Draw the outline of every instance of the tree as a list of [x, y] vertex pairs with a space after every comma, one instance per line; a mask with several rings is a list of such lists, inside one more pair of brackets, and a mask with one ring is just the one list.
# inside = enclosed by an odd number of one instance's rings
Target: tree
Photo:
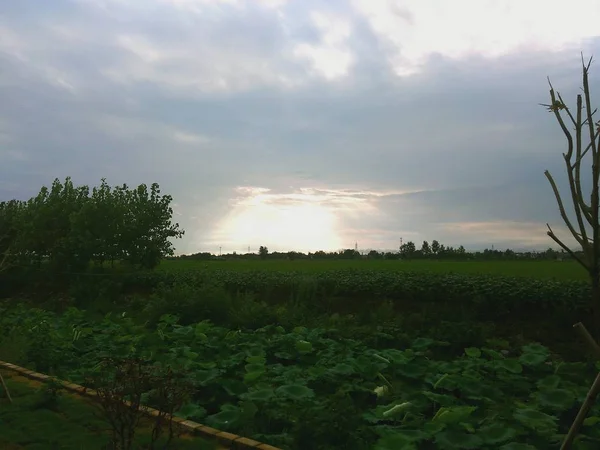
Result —
[[431, 251], [430, 245], [429, 245], [428, 241], [423, 241], [422, 248], [421, 246], [421, 251], [422, 255], [426, 257], [430, 255]]
[[403, 258], [410, 258], [414, 256], [416, 251], [416, 247], [413, 241], [408, 241], [401, 246], [400, 250], [400, 254], [401, 254]]
[[16, 200], [0, 203], [0, 273], [5, 271], [15, 265], [18, 256], [18, 251], [16, 243], [19, 233], [20, 225], [19, 221], [24, 207], [24, 203]]
[[173, 211], [170, 205], [173, 198], [169, 195], [160, 195], [160, 189], [158, 183], [153, 183], [149, 192], [145, 184], [139, 185], [136, 189], [126, 192], [124, 210], [125, 214], [119, 217], [120, 222], [116, 226], [124, 231], [120, 234], [123, 239], [120, 244], [125, 251], [125, 260], [134, 265], [150, 269], [156, 267], [162, 258], [174, 255], [174, 247], [169, 238], [181, 238], [185, 232], [179, 228], [179, 224], [171, 222]]
[[369, 259], [379, 259], [384, 255], [377, 252], [377, 250], [370, 250], [367, 255]]
[[78, 270], [83, 269], [87, 263], [86, 255], [77, 252], [74, 246], [71, 224], [71, 216], [79, 211], [87, 200], [89, 190], [87, 186], [75, 187], [68, 176], [63, 184], [56, 178], [50, 188], [43, 186], [37, 196], [29, 200], [24, 207], [20, 222], [21, 228], [19, 232], [18, 247], [19, 253], [29, 255], [32, 262], [39, 264], [47, 258], [50, 266], [54, 268]]
[[[569, 189], [575, 213], [576, 226], [567, 214], [560, 192], [550, 172], [546, 170], [545, 175], [551, 186], [562, 218], [569, 231], [583, 251], [581, 255], [564, 243], [554, 232], [548, 223], [548, 236], [585, 268], [590, 278], [592, 290], [591, 307], [594, 333], [596, 337], [600, 337], [600, 222], [599, 218], [600, 140], [596, 141], [600, 134], [600, 122], [594, 123], [591, 99], [588, 77], [592, 57], [586, 66], [582, 56], [583, 76], [583, 99], [581, 94], [577, 94], [577, 104], [575, 113], [565, 104], [560, 94], [555, 92], [549, 78], [551, 104], [544, 106], [553, 113], [567, 141], [567, 151], [563, 156], [567, 170]], [[584, 196], [582, 182], [582, 163], [587, 153], [591, 160], [591, 181], [592, 188], [588, 204]], [[562, 117], [563, 110], [567, 115], [567, 121], [571, 123], [575, 131], [574, 138]], [[590, 142], [584, 147], [584, 140]]]
[[438, 241], [437, 240], [433, 240], [431, 246], [431, 250], [433, 254], [437, 255], [440, 250], [440, 245]]
[[126, 260], [133, 265], [146, 268], [154, 268], [162, 258], [173, 255], [174, 249], [170, 239], [182, 237], [184, 231], [171, 222], [173, 212], [170, 206], [172, 199], [169, 195], [161, 196], [158, 184], [153, 184], [149, 192], [145, 184], [132, 191], [125, 185], [112, 190], [103, 178], [100, 188], [94, 188], [90, 197], [88, 186], [75, 187], [69, 177], [62, 183], [56, 178], [50, 188], [42, 187], [38, 195], [25, 202], [5, 202], [0, 205], [0, 259], [10, 254], [19, 258], [24, 263], [41, 265], [43, 261], [48, 261], [48, 267], [58, 272], [84, 271], [92, 260], [101, 265], [106, 261]]
[[259, 249], [259, 254], [261, 258], [262, 259], [266, 259], [269, 253], [269, 251], [267, 247], [265, 246], [260, 246]]
[[341, 252], [340, 253], [340, 258], [343, 259], [353, 259], [358, 258], [360, 257], [360, 253], [354, 249], [346, 249]]

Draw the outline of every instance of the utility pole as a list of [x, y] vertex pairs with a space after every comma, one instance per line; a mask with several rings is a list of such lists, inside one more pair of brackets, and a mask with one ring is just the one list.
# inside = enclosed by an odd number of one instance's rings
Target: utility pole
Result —
[[222, 254], [221, 249], [222, 251], [222, 247], [220, 245], [219, 250], [219, 256], [223, 255]]

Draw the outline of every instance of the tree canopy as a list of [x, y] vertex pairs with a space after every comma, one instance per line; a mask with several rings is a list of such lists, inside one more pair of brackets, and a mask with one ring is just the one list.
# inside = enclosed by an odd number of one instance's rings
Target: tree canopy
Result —
[[183, 237], [184, 232], [177, 223], [172, 223], [173, 212], [171, 207], [172, 197], [168, 195], [161, 195], [159, 185], [155, 183], [148, 188], [144, 183], [133, 189], [125, 185], [111, 188], [103, 178], [101, 184], [90, 191], [89, 186], [75, 186], [68, 176], [63, 183], [56, 178], [50, 188], [43, 186], [37, 196], [25, 201], [12, 200], [0, 202], [0, 258], [5, 268], [17, 265], [40, 265], [46, 261], [51, 268], [63, 271], [85, 270], [92, 263], [98, 265], [122, 261], [139, 268], [154, 268], [163, 257], [174, 255], [174, 246], [170, 239]]

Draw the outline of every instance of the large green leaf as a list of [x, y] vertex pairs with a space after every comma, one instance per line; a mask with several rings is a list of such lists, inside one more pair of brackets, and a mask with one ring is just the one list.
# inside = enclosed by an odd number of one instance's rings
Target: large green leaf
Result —
[[509, 425], [497, 422], [481, 427], [478, 431], [478, 435], [481, 437], [483, 442], [490, 445], [497, 445], [507, 441], [513, 438], [517, 435], [517, 430]]
[[263, 356], [249, 356], [245, 359], [248, 364], [263, 364], [263, 366], [266, 362], [266, 358]]
[[312, 351], [313, 347], [311, 343], [307, 341], [303, 340], [298, 340], [295, 345], [297, 350], [301, 353], [308, 353]]
[[550, 407], [554, 410], [566, 410], [572, 406], [576, 399], [574, 394], [570, 391], [566, 389], [557, 389], [548, 389], [541, 391], [537, 394], [537, 398], [541, 405]]
[[245, 365], [245, 368], [246, 372], [250, 373], [255, 372], [264, 372], [265, 370], [265, 366], [264, 364], [260, 364], [252, 363], [254, 364], [249, 364]]
[[463, 421], [467, 419], [472, 413], [478, 409], [477, 407], [473, 406], [454, 406], [450, 407], [444, 407], [440, 408], [432, 420], [432, 421], [437, 422], [448, 424], [455, 424]]
[[557, 429], [557, 419], [549, 415], [534, 409], [525, 407], [527, 408], [519, 408], [513, 413], [513, 417], [526, 427], [545, 434], [555, 432]]
[[206, 423], [220, 430], [226, 430], [234, 428], [239, 422], [242, 416], [241, 410], [237, 409], [227, 409], [216, 414], [206, 417]]
[[444, 449], [477, 449], [481, 448], [482, 442], [481, 438], [476, 435], [454, 430], [446, 430], [448, 431], [443, 431], [435, 435], [435, 441], [439, 448]]
[[340, 363], [336, 365], [331, 369], [329, 371], [338, 375], [349, 375], [355, 372], [355, 370], [351, 365], [344, 363]]
[[479, 358], [480, 357], [482, 353], [480, 349], [475, 347], [468, 347], [470, 348], [465, 348], [465, 354], [469, 357], [475, 358]]
[[535, 447], [531, 445], [521, 443], [514, 442], [506, 444], [499, 448], [499, 450], [540, 450]]
[[497, 368], [503, 369], [511, 373], [518, 374], [522, 373], [523, 368], [520, 363], [514, 360], [510, 359], [506, 359], [504, 360], [498, 360], [494, 361], [494, 366]]
[[249, 382], [253, 382], [262, 377], [265, 373], [264, 371], [257, 371], [253, 372], [249, 372], [244, 375], [244, 382], [249, 383]]
[[522, 346], [522, 354], [519, 359], [520, 363], [530, 366], [537, 366], [543, 363], [547, 360], [550, 355], [550, 352], [548, 348], [540, 344], [536, 343], [533, 343]]
[[271, 399], [275, 394], [274, 390], [270, 389], [258, 389], [260, 390], [249, 391], [246, 395], [245, 393], [244, 398], [255, 401], [267, 401]]
[[198, 421], [204, 418], [207, 413], [206, 409], [201, 406], [197, 404], [191, 403], [186, 403], [177, 411], [176, 415], [183, 418]]
[[219, 384], [229, 395], [234, 396], [238, 396], [243, 393], [247, 391], [247, 387], [241, 380], [237, 379], [227, 379], [225, 380], [221, 380]]
[[420, 337], [414, 340], [411, 346], [414, 350], [420, 351], [425, 350], [436, 343], [433, 339]]
[[538, 366], [542, 364], [547, 360], [548, 356], [544, 354], [538, 353], [523, 353], [519, 358], [519, 362], [525, 365], [530, 366]]
[[539, 389], [553, 389], [557, 388], [560, 384], [561, 380], [561, 377], [553, 374], [545, 377], [539, 380], [536, 384]]
[[404, 376], [408, 378], [421, 378], [425, 372], [425, 368], [419, 363], [415, 361], [411, 362], [408, 362], [404, 364], [400, 364], [394, 368], [397, 373]]
[[430, 436], [427, 434], [420, 430], [400, 430], [381, 438], [373, 448], [379, 450], [415, 450], [418, 448], [416, 444]]
[[427, 391], [423, 391], [422, 394], [426, 397], [433, 402], [437, 403], [442, 406], [450, 406], [455, 405], [457, 401], [455, 397], [449, 395], [439, 394], [432, 392]]
[[305, 386], [297, 384], [291, 384], [287, 385], [284, 385], [277, 388], [276, 393], [279, 395], [287, 397], [296, 400], [300, 400], [310, 398], [314, 396], [314, 391], [311, 389]]

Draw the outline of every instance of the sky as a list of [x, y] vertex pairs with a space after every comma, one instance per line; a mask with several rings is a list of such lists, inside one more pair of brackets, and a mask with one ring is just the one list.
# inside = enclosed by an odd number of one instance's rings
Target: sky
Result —
[[[564, 189], [566, 141], [553, 115], [539, 105], [549, 101], [547, 76], [572, 107], [581, 84], [581, 57], [600, 56], [600, 3], [596, 0], [547, 1], [535, 0], [330, 0], [53, 0], [48, 2], [23, 0], [0, 3], [0, 200], [28, 199], [55, 179], [71, 176], [76, 184], [98, 185], [103, 177], [112, 185], [159, 182], [162, 192], [173, 196], [174, 218], [187, 233], [176, 243], [176, 253], [254, 251], [263, 244], [272, 251], [348, 249], [397, 249], [400, 241], [437, 240], [443, 244], [474, 249], [486, 248], [543, 249], [556, 246], [546, 234], [546, 222], [570, 243], [544, 171], [548, 169]], [[600, 85], [600, 67], [591, 63], [591, 90]]]

